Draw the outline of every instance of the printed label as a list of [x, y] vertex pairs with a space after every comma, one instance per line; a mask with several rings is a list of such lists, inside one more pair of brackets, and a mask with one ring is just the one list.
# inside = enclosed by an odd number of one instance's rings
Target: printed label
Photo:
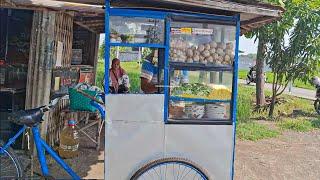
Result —
[[170, 29], [171, 34], [181, 34], [181, 29], [179, 28], [171, 28], [171, 31]]
[[60, 144], [60, 148], [66, 151], [77, 151], [79, 147], [79, 144], [77, 144], [73, 146], [66, 145], [62, 144]]
[[181, 28], [181, 33], [184, 34], [191, 34], [192, 32], [192, 28]]
[[213, 29], [209, 29], [197, 28], [193, 28], [192, 30], [192, 34], [205, 35], [209, 35], [213, 34]]
[[191, 34], [192, 32], [192, 28], [188, 28], [186, 27], [184, 28], [171, 28], [171, 34]]

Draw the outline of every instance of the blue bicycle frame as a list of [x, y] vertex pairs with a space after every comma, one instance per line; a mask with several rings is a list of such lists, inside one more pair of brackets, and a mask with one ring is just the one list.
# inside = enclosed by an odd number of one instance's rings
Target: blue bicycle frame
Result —
[[[72, 178], [76, 180], [80, 180], [80, 177], [62, 160], [55, 151], [52, 150], [50, 146], [46, 144], [46, 142], [42, 139], [41, 138], [38, 126], [34, 126], [36, 127], [32, 127], [32, 129], [34, 140], [36, 146], [38, 158], [41, 168], [42, 174], [45, 176], [49, 176], [49, 170], [46, 161], [45, 155], [45, 151], [47, 151], [55, 160]], [[0, 154], [3, 154], [5, 150], [11, 146], [16, 140], [27, 128], [27, 126], [23, 126], [14, 137], [10, 138], [6, 144], [2, 147], [0, 147]], [[101, 115], [101, 118], [104, 122], [105, 116], [105, 112], [104, 107], [94, 101], [91, 101], [90, 104], [96, 108], [97, 108]], [[104, 95], [100, 95], [100, 96], [104, 103], [105, 101]]]
[[[40, 133], [37, 125], [36, 127], [32, 127], [32, 129], [34, 140], [36, 146], [38, 158], [41, 168], [43, 176], [49, 176], [49, 170], [46, 162], [45, 151], [47, 151], [55, 160], [71, 177], [76, 180], [80, 180], [80, 178], [64, 161], [60, 158], [56, 152], [52, 150], [50, 146], [46, 144], [46, 143], [42, 138], [41, 140]], [[3, 154], [4, 152], [10, 145], [14, 143], [19, 136], [27, 129], [27, 126], [23, 126], [16, 135], [8, 140], [8, 142], [1, 148], [0, 146], [0, 154]]]

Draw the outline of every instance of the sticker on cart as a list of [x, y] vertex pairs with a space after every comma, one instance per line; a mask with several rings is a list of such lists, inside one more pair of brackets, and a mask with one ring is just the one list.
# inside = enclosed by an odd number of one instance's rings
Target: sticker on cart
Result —
[[191, 34], [192, 32], [192, 28], [181, 28], [181, 33], [184, 34]]
[[192, 34], [192, 28], [171, 28], [171, 34]]
[[212, 35], [213, 33], [213, 29], [209, 29], [197, 28], [193, 28], [192, 30], [192, 34], [203, 35]]
[[171, 34], [181, 34], [181, 29], [179, 28], [171, 28], [170, 30]]

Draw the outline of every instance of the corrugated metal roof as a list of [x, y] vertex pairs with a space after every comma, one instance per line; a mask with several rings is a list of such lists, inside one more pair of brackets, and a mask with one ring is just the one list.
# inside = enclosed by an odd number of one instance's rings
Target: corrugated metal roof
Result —
[[[241, 14], [241, 32], [244, 33], [258, 27], [271, 22], [281, 17], [281, 15], [285, 10], [281, 7], [259, 2], [255, 0], [177, 0], [112, 0], [111, 3], [112, 7], [129, 7], [134, 8], [155, 9], [175, 11], [183, 11], [210, 14], [227, 15], [231, 16], [237, 14]], [[103, 8], [104, 0], [63, 0], [65, 1], [57, 0], [0, 0], [9, 2], [19, 8], [45, 8], [60, 11], [76, 11], [75, 16], [78, 23], [85, 27], [91, 28], [96, 32], [100, 33], [104, 31], [104, 10]], [[91, 22], [97, 18], [98, 20]]]

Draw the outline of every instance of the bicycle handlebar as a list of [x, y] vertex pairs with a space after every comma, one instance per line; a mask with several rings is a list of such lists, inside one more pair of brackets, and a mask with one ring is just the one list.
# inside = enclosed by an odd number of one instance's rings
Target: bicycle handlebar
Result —
[[99, 104], [104, 106], [105, 104], [98, 99], [94, 97], [79, 89], [76, 90], [76, 91], [83, 95], [96, 102]]

